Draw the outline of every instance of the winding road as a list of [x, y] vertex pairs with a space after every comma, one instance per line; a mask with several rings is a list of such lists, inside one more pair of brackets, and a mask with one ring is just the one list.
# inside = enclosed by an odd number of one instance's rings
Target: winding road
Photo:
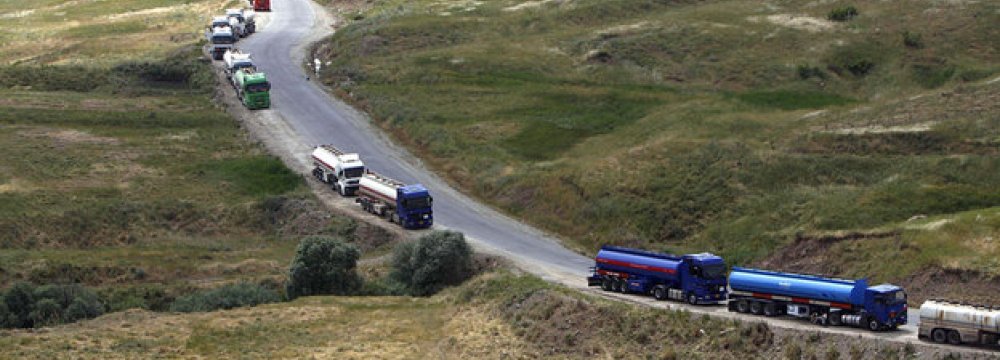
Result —
[[[262, 117], [263, 126], [284, 129], [267, 131], [286, 134], [285, 140], [296, 145], [284, 147], [291, 153], [282, 157], [289, 163], [289, 155], [295, 162], [289, 166], [304, 174], [310, 173], [309, 151], [317, 144], [333, 144], [340, 148], [359, 153], [367, 166], [379, 172], [407, 183], [420, 183], [426, 186], [434, 197], [436, 228], [448, 228], [462, 231], [478, 250], [503, 256], [522, 269], [547, 280], [606, 297], [665, 309], [679, 309], [716, 316], [754, 321], [765, 321], [774, 326], [786, 328], [797, 328], [902, 342], [917, 342], [915, 322], [919, 318], [915, 308], [910, 311], [911, 324], [892, 332], [873, 333], [859, 329], [820, 327], [793, 319], [765, 318], [727, 312], [724, 306], [694, 306], [678, 303], [656, 301], [649, 297], [607, 293], [587, 288], [584, 280], [588, 267], [593, 265], [592, 259], [565, 248], [555, 238], [496, 211], [459, 192], [421, 165], [419, 160], [392, 142], [381, 132], [372, 126], [367, 117], [327, 93], [324, 88], [309, 80], [304, 70], [306, 45], [332, 33], [330, 16], [309, 0], [282, 0], [273, 2], [273, 12], [262, 16], [260, 32], [238, 43], [241, 49], [252, 54], [260, 69], [266, 72], [272, 84], [272, 109], [254, 112], [254, 116]], [[924, 343], [945, 350], [996, 354], [988, 351]], [[338, 199], [345, 208], [354, 205], [351, 199]]]

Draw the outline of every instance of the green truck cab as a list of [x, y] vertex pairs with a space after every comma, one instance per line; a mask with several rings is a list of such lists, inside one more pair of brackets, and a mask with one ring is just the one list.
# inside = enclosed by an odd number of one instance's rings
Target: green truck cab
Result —
[[241, 102], [249, 109], [261, 109], [270, 107], [270, 96], [269, 98], [270, 85], [265, 74], [257, 71], [252, 68], [243, 68], [236, 72], [233, 77], [236, 87], [237, 95]]

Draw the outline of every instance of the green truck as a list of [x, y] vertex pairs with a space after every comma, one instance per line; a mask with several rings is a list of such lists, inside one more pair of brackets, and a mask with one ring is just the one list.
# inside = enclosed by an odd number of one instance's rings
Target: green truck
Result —
[[248, 109], [260, 109], [270, 107], [270, 99], [269, 95], [270, 85], [265, 74], [257, 71], [252, 68], [244, 68], [237, 71], [233, 76], [233, 81], [236, 87], [237, 96]]

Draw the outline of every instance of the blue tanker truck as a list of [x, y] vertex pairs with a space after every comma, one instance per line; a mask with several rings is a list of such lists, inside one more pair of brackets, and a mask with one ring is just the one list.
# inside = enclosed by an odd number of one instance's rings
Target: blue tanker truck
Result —
[[592, 274], [588, 278], [588, 286], [600, 286], [605, 290], [626, 293], [652, 294], [658, 300], [672, 299], [686, 301], [691, 304], [706, 303], [717, 303], [726, 299], [726, 265], [721, 257], [706, 253], [676, 256], [635, 249], [610, 246], [604, 245], [596, 256]]
[[907, 323], [907, 302], [905, 292], [898, 286], [886, 284], [869, 287], [866, 279], [848, 280], [734, 267], [729, 275], [730, 294], [729, 311], [769, 316], [787, 315], [810, 319], [814, 324], [824, 325], [865, 327], [873, 331], [892, 329]]

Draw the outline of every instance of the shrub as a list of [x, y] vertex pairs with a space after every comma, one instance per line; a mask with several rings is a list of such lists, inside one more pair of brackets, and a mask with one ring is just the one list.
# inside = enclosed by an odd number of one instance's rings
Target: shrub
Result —
[[320, 295], [324, 294], [347, 295], [356, 293], [361, 287], [362, 281], [356, 270], [356, 263], [361, 254], [355, 246], [347, 244], [337, 238], [326, 236], [311, 236], [303, 239], [296, 250], [296, 255], [289, 269], [289, 283], [287, 287], [288, 297], [293, 299], [299, 296]]
[[800, 79], [804, 80], [815, 77], [821, 79], [826, 79], [826, 73], [822, 71], [819, 67], [806, 65], [797, 65], [797, 71]]
[[844, 6], [830, 11], [827, 18], [832, 21], [844, 22], [852, 19], [859, 15], [857, 8], [853, 6]]
[[8, 328], [24, 328], [39, 327], [71, 322], [95, 317], [104, 313], [104, 305], [93, 291], [76, 284], [70, 285], [46, 285], [37, 287], [25, 282], [15, 284], [2, 298], [4, 303], [0, 308], [0, 326]]
[[408, 242], [402, 243], [396, 247], [393, 256], [393, 267], [392, 278], [405, 285], [410, 294], [418, 296], [427, 296], [433, 294], [447, 286], [458, 284], [472, 275], [472, 252], [462, 233], [451, 231], [436, 231], [422, 237], [416, 242]]
[[902, 34], [902, 39], [905, 46], [910, 48], [919, 49], [924, 47], [924, 45], [921, 34], [908, 31], [904, 31]]
[[879, 60], [881, 51], [877, 45], [873, 44], [856, 44], [858, 45], [848, 46], [837, 50], [830, 59], [830, 68], [836, 72], [846, 71], [857, 77], [865, 76], [873, 70]]
[[229, 284], [219, 288], [199, 292], [179, 298], [170, 306], [170, 311], [181, 312], [202, 312], [251, 306], [281, 301], [280, 296], [274, 291], [256, 284], [247, 283]]

